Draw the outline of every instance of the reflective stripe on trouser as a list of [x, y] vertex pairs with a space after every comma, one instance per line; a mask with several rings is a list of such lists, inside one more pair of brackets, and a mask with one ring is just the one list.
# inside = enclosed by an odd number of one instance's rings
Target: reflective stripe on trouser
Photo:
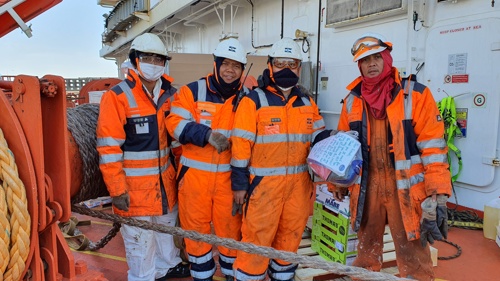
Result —
[[[193, 230], [203, 234], [212, 234], [211, 222], [216, 236], [223, 238], [229, 238], [239, 241], [241, 237], [241, 215], [231, 216], [233, 197], [230, 181], [230, 172], [210, 172], [189, 168], [179, 180], [179, 208], [180, 220], [182, 228], [186, 230]], [[213, 264], [208, 260], [212, 258], [212, 245], [202, 242], [185, 239], [187, 252], [191, 263], [191, 274], [193, 278], [204, 279], [212, 276], [215, 271], [215, 262], [212, 269], [209, 264]], [[236, 250], [226, 248], [218, 245], [218, 250], [220, 254], [220, 259], [221, 271], [226, 275], [232, 275], [232, 268], [233, 262], [236, 256]]]
[[[262, 246], [270, 246], [278, 250], [296, 252], [300, 244], [310, 210], [310, 199], [312, 195], [312, 183], [308, 172], [284, 176], [272, 176], [264, 177], [251, 194], [247, 212], [243, 219], [242, 232], [242, 241]], [[269, 265], [269, 259], [262, 256], [239, 251], [234, 266], [237, 280], [263, 280], [268, 266], [273, 279], [280, 280], [288, 280], [293, 279], [296, 266], [281, 260], [274, 260]]]
[[382, 266], [383, 244], [383, 239], [386, 222], [388, 222], [395, 247], [397, 265], [401, 276], [423, 281], [432, 280], [434, 276], [429, 247], [422, 248], [419, 240], [409, 241], [407, 239], [400, 208], [394, 170], [391, 165], [387, 146], [385, 121], [371, 118], [372, 129], [369, 170], [369, 175], [367, 192], [363, 216], [358, 234], [359, 241], [358, 248], [358, 254], [353, 264], [354, 266], [361, 267], [374, 271], [380, 271]]
[[[128, 273], [128, 281], [151, 281], [164, 276], [170, 268], [174, 267], [182, 261], [179, 255], [180, 251], [174, 244], [172, 235], [152, 231], [123, 224], [121, 228], [121, 234], [124, 241], [127, 263], [129, 268]], [[177, 219], [178, 210], [176, 205], [171, 213], [160, 216], [144, 216], [132, 217], [136, 219], [174, 227]]]

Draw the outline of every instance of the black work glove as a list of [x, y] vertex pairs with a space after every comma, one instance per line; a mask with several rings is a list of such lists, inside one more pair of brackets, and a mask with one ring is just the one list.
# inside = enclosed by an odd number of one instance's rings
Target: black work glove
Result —
[[239, 204], [234, 201], [233, 200], [232, 212], [232, 216], [235, 216], [238, 212], [238, 214], [242, 214], [242, 208], [243, 204]]
[[449, 198], [445, 195], [440, 195], [442, 194], [438, 195], [437, 196], [437, 215], [436, 219], [437, 221], [437, 225], [444, 239], [447, 239], [448, 227], [448, 221], [447, 206], [446, 204]]
[[435, 240], [442, 240], [443, 237], [438, 227], [436, 219], [436, 210], [438, 204], [436, 200], [431, 197], [427, 197], [421, 204], [422, 210], [422, 214], [420, 232], [421, 236], [420, 238], [422, 247], [425, 247], [427, 243], [433, 244]]
[[118, 209], [123, 211], [127, 211], [129, 210], [130, 202], [130, 198], [128, 193], [124, 193], [124, 194], [118, 196], [112, 197], [112, 204]]

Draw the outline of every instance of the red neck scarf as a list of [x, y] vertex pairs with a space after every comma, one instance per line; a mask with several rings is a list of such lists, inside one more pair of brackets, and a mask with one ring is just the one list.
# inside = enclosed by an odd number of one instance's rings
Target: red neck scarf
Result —
[[[369, 78], [362, 75], [361, 95], [366, 101], [373, 116], [377, 119], [384, 119], [386, 116], [386, 109], [392, 99], [392, 90], [394, 86], [394, 79], [392, 71], [392, 66], [393, 60], [388, 50], [386, 49], [380, 53], [384, 62], [383, 72], [379, 75], [377, 77]], [[358, 67], [361, 73], [361, 61], [358, 61]]]

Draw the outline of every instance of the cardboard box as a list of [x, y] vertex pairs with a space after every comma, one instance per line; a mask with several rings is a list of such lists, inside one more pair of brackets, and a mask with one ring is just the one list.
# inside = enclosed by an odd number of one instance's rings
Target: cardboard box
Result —
[[350, 217], [349, 202], [350, 200], [348, 196], [341, 202], [334, 199], [332, 193], [328, 191], [328, 184], [330, 183], [324, 182], [315, 182], [316, 190], [316, 202], [320, 203], [327, 208], [338, 214], [339, 213], [343, 215], [344, 217], [348, 218]]
[[340, 253], [336, 248], [329, 246], [324, 243], [319, 243], [319, 250], [318, 252], [324, 259], [329, 261], [341, 263], [347, 265], [352, 265], [352, 263], [356, 257], [357, 253]]
[[351, 228], [350, 225], [350, 219], [339, 213], [335, 213], [330, 209], [317, 202], [316, 201], [313, 216], [313, 233], [314, 229], [317, 225], [325, 226], [331, 230], [334, 234], [337, 241], [344, 243], [346, 243], [348, 237], [357, 235]]
[[312, 220], [311, 241], [312, 239], [311, 249], [319, 253], [326, 260], [350, 265], [356, 256], [358, 240], [355, 232], [351, 231], [350, 224], [350, 219], [339, 212], [335, 212], [329, 208], [318, 202], [315, 202]]

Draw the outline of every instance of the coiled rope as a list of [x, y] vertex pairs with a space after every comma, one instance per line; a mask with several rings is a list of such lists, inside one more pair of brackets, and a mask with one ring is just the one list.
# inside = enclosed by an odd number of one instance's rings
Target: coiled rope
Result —
[[99, 113], [99, 104], [85, 104], [76, 107], [67, 109], [67, 123], [68, 129], [71, 133], [78, 147], [83, 163], [82, 171], [83, 179], [78, 193], [70, 199], [72, 203], [76, 203], [91, 199], [97, 198], [103, 196], [109, 195], [103, 180], [99, 167], [99, 159], [96, 147], [96, 126]]
[[0, 192], [0, 226], [3, 231], [0, 231], [0, 252], [1, 256], [0, 271], [0, 280], [11, 281], [16, 281], [21, 279], [29, 252], [30, 244], [31, 219], [29, 214], [25, 187], [19, 177], [18, 172], [13, 153], [9, 149], [2, 130], [0, 128], [0, 181], [1, 185]]
[[314, 257], [310, 257], [284, 251], [277, 250], [271, 247], [256, 246], [250, 243], [238, 242], [232, 239], [224, 238], [220, 238], [214, 235], [204, 235], [194, 231], [187, 231], [180, 228], [158, 224], [151, 223], [131, 218], [126, 218], [116, 215], [92, 210], [82, 206], [76, 205], [72, 205], [72, 211], [82, 214], [128, 225], [156, 231], [186, 238], [211, 244], [244, 251], [248, 253], [262, 255], [274, 259], [285, 260], [289, 262], [294, 263], [313, 268], [322, 269], [327, 271], [350, 276], [362, 280], [411, 280], [380, 272], [375, 272], [362, 268], [344, 265], [339, 263], [324, 261]]

